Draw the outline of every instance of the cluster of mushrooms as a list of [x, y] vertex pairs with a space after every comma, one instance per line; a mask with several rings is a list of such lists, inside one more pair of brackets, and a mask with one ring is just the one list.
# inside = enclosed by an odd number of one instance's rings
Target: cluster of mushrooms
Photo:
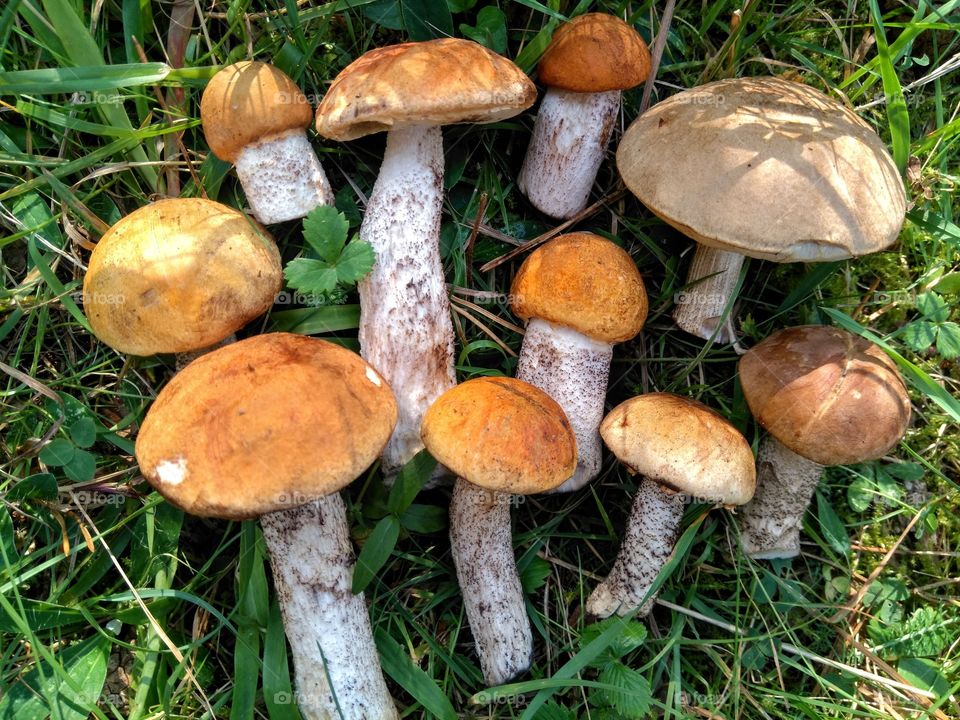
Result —
[[[910, 420], [910, 405], [902, 378], [886, 353], [859, 337], [828, 326], [791, 327], [775, 333], [742, 356], [738, 377], [751, 412], [767, 433], [757, 452], [731, 423], [699, 402], [668, 393], [640, 394], [603, 415], [613, 346], [635, 338], [647, 317], [647, 300], [641, 275], [629, 254], [612, 241], [584, 231], [559, 236], [533, 251], [516, 272], [510, 294], [512, 311], [527, 323], [516, 378], [484, 377], [456, 384], [453, 331], [439, 248], [444, 166], [441, 125], [492, 122], [516, 115], [534, 104], [537, 89], [516, 65], [473, 41], [446, 39], [375, 48], [350, 64], [334, 80], [314, 116], [319, 134], [342, 142], [385, 130], [388, 134], [382, 165], [359, 233], [376, 251], [375, 269], [360, 283], [360, 356], [325, 340], [273, 332], [235, 341], [232, 334], [269, 309], [282, 285], [280, 254], [265, 225], [302, 217], [334, 195], [304, 130], [315, 114], [292, 80], [271, 65], [248, 61], [225, 67], [207, 85], [200, 108], [210, 150], [234, 164], [254, 217], [204, 198], [164, 199], [134, 212], [106, 232], [91, 256], [84, 286], [87, 315], [97, 336], [120, 353], [176, 353], [179, 371], [159, 393], [140, 429], [135, 453], [145, 478], [171, 503], [198, 516], [260, 519], [293, 657], [300, 708], [307, 718], [397, 718], [380, 666], [363, 597], [352, 593], [353, 554], [341, 491], [379, 457], [388, 480], [424, 446], [455, 479], [450, 508], [450, 540], [464, 603], [485, 680], [495, 686], [524, 673], [532, 664], [533, 640], [511, 542], [510, 501], [515, 494], [577, 491], [599, 475], [603, 442], [629, 472], [641, 477], [618, 558], [586, 603], [592, 616], [650, 612], [655, 580], [671, 554], [689, 501], [738, 507], [743, 552], [758, 559], [798, 555], [801, 521], [824, 466], [878, 459], [900, 440]], [[879, 137], [846, 107], [803, 84], [770, 77], [724, 80], [675, 94], [636, 119], [624, 135], [615, 158], [625, 184], [651, 211], [699, 243], [675, 322], [705, 339], [735, 340], [728, 318], [745, 256], [781, 262], [835, 260], [880, 250], [895, 241], [906, 211], [903, 184]], [[644, 81], [651, 65], [647, 47], [633, 28], [613, 16], [589, 13], [561, 26], [538, 65], [547, 89], [517, 183], [534, 206], [551, 218], [571, 218], [585, 207], [620, 110], [620, 92]]]

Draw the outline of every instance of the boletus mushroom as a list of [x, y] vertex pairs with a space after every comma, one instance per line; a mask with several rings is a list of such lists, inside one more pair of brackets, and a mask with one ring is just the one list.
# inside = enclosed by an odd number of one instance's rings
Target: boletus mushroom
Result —
[[187, 512], [206, 517], [241, 519], [260, 517], [293, 661], [300, 710], [309, 720], [398, 717], [382, 675], [364, 598], [351, 592], [354, 563], [345, 509], [339, 492], [375, 461], [392, 432], [398, 411], [391, 390], [375, 369], [349, 350], [318, 339], [283, 333], [254, 336], [205, 354], [180, 371], [160, 392], [142, 424], [136, 443], [136, 456], [146, 480], [166, 499]]
[[755, 497], [741, 512], [741, 544], [746, 554], [758, 559], [792, 558], [800, 553], [800, 530], [803, 518], [825, 466], [845, 465], [877, 459], [891, 449], [903, 436], [911, 418], [911, 407], [905, 384], [893, 361], [874, 343], [844, 330], [826, 326], [800, 326], [777, 331], [744, 354], [739, 363], [740, 383], [752, 414], [767, 433], [758, 450], [757, 466], [758, 484]]
[[617, 406], [604, 418], [600, 431], [606, 445], [629, 471], [641, 477], [619, 552], [609, 576], [588, 597], [586, 608], [590, 614], [603, 618], [615, 613], [624, 615], [638, 608], [638, 615], [648, 614], [656, 598], [651, 592], [655, 579], [670, 556], [679, 533], [685, 504], [692, 501], [728, 505], [742, 505], [752, 498], [755, 485], [755, 469], [752, 451], [746, 440], [728, 421], [706, 406], [694, 400], [666, 393], [650, 393], [632, 398]]
[[242, 61], [225, 67], [215, 74], [203, 92], [200, 108], [203, 131], [209, 147], [218, 158], [233, 163], [253, 213], [261, 223], [273, 224], [306, 216], [316, 206], [334, 204], [334, 196], [325, 174], [305, 132], [313, 117], [313, 111], [304, 94], [290, 77], [274, 66], [261, 62]]
[[633, 27], [615, 16], [601, 13], [588, 13], [577, 17], [557, 29], [538, 66], [539, 80], [548, 87], [539, 108], [531, 139], [518, 180], [518, 186], [536, 208], [553, 218], [568, 219], [585, 208], [600, 165], [606, 152], [620, 108], [622, 91], [636, 86], [646, 80], [650, 70], [650, 53], [643, 40]]
[[898, 170], [879, 136], [850, 109], [809, 86], [775, 77], [721, 80], [678, 93], [654, 106], [627, 128], [617, 152], [617, 166], [626, 185], [653, 213], [698, 243], [688, 274], [686, 290], [678, 295], [674, 319], [681, 328], [704, 339], [736, 340], [731, 322], [721, 328], [721, 320], [735, 290], [745, 256], [784, 263], [836, 261], [880, 251], [894, 243], [905, 218], [905, 191]]
[[527, 322], [517, 370], [517, 378], [535, 385], [556, 400], [564, 410], [577, 436], [578, 460], [576, 472], [554, 492], [567, 492], [579, 489], [596, 477], [600, 469], [602, 452], [599, 428], [603, 414], [614, 344], [632, 339], [642, 329], [647, 314], [648, 304], [642, 278], [629, 254], [614, 243], [590, 232], [561, 235], [533, 251], [520, 267], [511, 287], [510, 299], [512, 311]]
[[400, 413], [397, 428], [383, 456], [383, 468], [389, 477], [421, 449], [420, 426], [423, 413], [438, 396], [455, 385], [452, 321], [439, 248], [444, 162], [441, 126], [456, 123], [490, 123], [514, 116], [533, 104], [537, 91], [517, 65], [474, 42], [451, 38], [383, 47], [370, 51], [348, 65], [335, 79], [316, 112], [317, 131], [327, 138], [345, 141], [388, 130], [384, 159], [365, 212], [359, 235], [373, 246], [377, 258], [373, 270], [359, 285], [361, 312], [359, 335], [362, 356], [382, 371], [395, 391]]
[[526, 671], [532, 662], [532, 634], [514, 557], [509, 511], [515, 496], [538, 493], [557, 487], [572, 474], [576, 466], [576, 439], [561, 407], [545, 393], [528, 383], [505, 377], [482, 377], [465, 382], [441, 395], [423, 417], [422, 438], [431, 455], [457, 475], [450, 507], [450, 530], [451, 548], [467, 616], [487, 685], [499, 685]]

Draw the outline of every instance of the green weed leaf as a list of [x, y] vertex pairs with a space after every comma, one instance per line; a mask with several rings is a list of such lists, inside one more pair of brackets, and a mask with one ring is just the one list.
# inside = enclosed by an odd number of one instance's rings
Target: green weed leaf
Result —
[[398, 518], [393, 515], [388, 515], [379, 521], [364, 544], [359, 555], [355, 566], [352, 587], [352, 591], [356, 594], [362, 593], [389, 558], [395, 546], [399, 536], [400, 524]]
[[318, 257], [329, 265], [335, 265], [346, 243], [349, 224], [344, 214], [339, 212], [332, 206], [317, 206], [304, 218], [303, 225], [304, 239], [308, 246], [316, 253]]
[[599, 675], [599, 681], [610, 687], [598, 689], [598, 694], [603, 702], [616, 710], [623, 718], [647, 718], [650, 706], [651, 690], [647, 679], [637, 671], [619, 662], [608, 664]]

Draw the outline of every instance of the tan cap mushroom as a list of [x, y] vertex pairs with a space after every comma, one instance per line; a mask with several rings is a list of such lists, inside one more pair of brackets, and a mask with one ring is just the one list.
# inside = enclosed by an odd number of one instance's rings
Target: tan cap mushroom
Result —
[[452, 123], [492, 122], [516, 115], [535, 101], [536, 89], [520, 69], [510, 61], [474, 42], [450, 38], [417, 43], [406, 43], [372, 50], [352, 62], [337, 76], [316, 112], [317, 131], [331, 139], [346, 140], [388, 130], [384, 159], [361, 224], [360, 237], [371, 244], [378, 258], [372, 271], [359, 285], [361, 312], [359, 335], [361, 354], [384, 373], [396, 392], [400, 413], [397, 428], [383, 455], [383, 464], [388, 480], [423, 447], [419, 432], [424, 411], [439, 395], [455, 385], [453, 325], [439, 248], [444, 164], [441, 125]]
[[345, 509], [338, 491], [359, 476], [374, 461], [391, 434], [398, 410], [389, 386], [369, 364], [345, 348], [317, 339], [291, 334], [265, 334], [243, 340], [203, 355], [177, 374], [160, 392], [141, 427], [135, 452], [144, 476], [167, 500], [193, 514], [229, 518], [248, 518], [260, 515], [296, 672], [297, 700], [305, 717], [398, 717], [383, 678], [363, 596], [352, 594], [353, 558]]
[[305, 216], [317, 205], [333, 205], [334, 196], [305, 132], [313, 117], [313, 111], [306, 97], [290, 77], [274, 66], [261, 62], [242, 61], [225, 67], [215, 74], [204, 90], [200, 106], [202, 124], [207, 143], [216, 156], [234, 164], [254, 213], [260, 221], [269, 224]]
[[556, 487], [572, 474], [576, 466], [576, 440], [562, 409], [544, 392], [520, 380], [498, 377], [484, 377], [467, 381], [441, 395], [424, 416], [422, 433], [425, 446], [436, 459], [458, 474], [450, 506], [450, 528], [451, 548], [464, 603], [485, 680], [490, 686], [505, 683], [528, 669], [532, 660], [532, 635], [515, 562], [510, 527], [510, 506], [516, 499], [508, 493], [536, 493]]
[[740, 383], [752, 414], [769, 434], [761, 444], [758, 457], [759, 483], [756, 497], [742, 512], [743, 531], [742, 540], [745, 551], [756, 558], [789, 558], [799, 553], [799, 529], [824, 465], [843, 465], [878, 459], [899, 442], [910, 422], [911, 408], [905, 384], [893, 361], [875, 344], [841, 329], [825, 326], [800, 326], [777, 331], [746, 353], [739, 362]]
[[686, 330], [709, 338], [737, 282], [742, 256], [785, 262], [838, 260], [880, 251], [895, 242], [905, 217], [905, 192], [899, 173], [882, 140], [853, 111], [809, 86], [775, 77], [724, 79], [679, 93], [653, 106], [627, 129], [617, 152], [617, 166], [627, 186], [652, 212], [700, 244], [727, 254], [699, 250], [687, 282], [692, 286], [678, 307], [677, 322]]
[[756, 481], [754, 460], [750, 444], [730, 423], [708, 407], [696, 401], [667, 393], [651, 393], [629, 399], [610, 412], [601, 425], [600, 432], [607, 446], [630, 471], [642, 475], [619, 553], [611, 573], [593, 592], [587, 602], [587, 611], [602, 618], [615, 613], [623, 615], [639, 607], [639, 614], [649, 613], [655, 598], [654, 581], [671, 554], [678, 535], [685, 504], [689, 501], [737, 505], [748, 502], [753, 495]]
[[189, 352], [215, 345], [270, 308], [283, 283], [279, 253], [270, 235], [243, 213], [216, 202], [195, 198], [161, 200], [139, 209], [120, 220], [102, 236], [90, 258], [84, 281], [84, 307], [94, 333], [105, 343], [121, 352], [139, 355]]
[[641, 275], [629, 254], [613, 242], [592, 233], [581, 232], [559, 236], [533, 251], [520, 267], [513, 281], [510, 296], [511, 310], [527, 323], [516, 376], [538, 387], [559, 402], [577, 435], [578, 463], [577, 472], [555, 491], [568, 492], [581, 488], [599, 473], [602, 451], [598, 429], [602, 419], [614, 344], [632, 339], [642, 328], [647, 315], [648, 303]]
[[600, 13], [589, 13], [577, 17], [557, 29], [538, 66], [539, 80], [549, 88], [542, 101], [518, 182], [520, 188], [536, 208], [555, 218], [570, 218], [584, 209], [611, 136], [620, 107], [621, 91], [634, 87], [645, 81], [649, 73], [651, 60], [647, 46], [635, 29], [616, 16]]

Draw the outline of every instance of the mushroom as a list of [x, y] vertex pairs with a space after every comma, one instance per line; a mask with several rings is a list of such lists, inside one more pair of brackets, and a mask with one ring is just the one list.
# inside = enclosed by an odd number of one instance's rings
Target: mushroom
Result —
[[723, 417], [699, 402], [667, 393], [652, 393], [634, 397], [614, 408], [603, 421], [600, 431], [606, 445], [631, 473], [642, 474], [619, 553], [610, 574], [588, 597], [586, 608], [593, 616], [606, 617], [614, 613], [624, 615], [638, 608], [638, 615], [648, 614], [656, 597], [651, 591], [655, 580], [671, 554], [678, 535], [685, 504], [692, 501], [738, 506], [751, 500], [755, 486], [755, 469], [752, 451], [745, 438]]
[[212, 152], [221, 159], [233, 163], [253, 213], [261, 223], [273, 224], [306, 216], [316, 206], [334, 204], [334, 196], [325, 174], [305, 132], [312, 119], [312, 110], [308, 100], [291, 78], [274, 66], [261, 62], [242, 61], [225, 67], [213, 76], [203, 92], [200, 107], [204, 135]]
[[799, 534], [803, 517], [825, 466], [853, 464], [879, 458], [898, 442], [905, 432], [912, 413], [904, 382], [893, 361], [875, 344], [841, 329], [824, 326], [800, 326], [777, 331], [743, 355], [739, 364], [740, 383], [752, 414], [768, 433], [759, 446], [757, 465], [758, 485], [755, 497], [741, 512], [741, 541], [744, 553], [758, 559], [792, 558], [800, 553]]
[[318, 133], [335, 140], [349, 140], [388, 130], [384, 159], [366, 209], [359, 235], [373, 246], [377, 259], [372, 271], [359, 285], [361, 312], [359, 336], [362, 356], [381, 370], [395, 391], [399, 407], [399, 424], [383, 456], [384, 472], [390, 477], [422, 447], [419, 435], [422, 416], [433, 400], [455, 384], [452, 321], [439, 249], [443, 180], [442, 125], [467, 122], [488, 123], [511, 117], [533, 104], [535, 87], [516, 65], [475, 42], [450, 38], [378, 48], [359, 57], [338, 74], [317, 110], [316, 121]]
[[161, 200], [141, 208], [122, 218], [103, 235], [90, 257], [84, 281], [84, 307], [93, 332], [102, 341], [119, 352], [142, 356], [160, 353], [178, 353], [180, 360], [232, 338], [232, 333], [269, 309], [282, 285], [282, 271], [279, 252], [270, 235], [241, 212], [216, 202], [195, 198]]
[[275, 585], [294, 662], [298, 701], [305, 718], [397, 718], [382, 674], [363, 596], [352, 594], [353, 557], [345, 509], [339, 493], [374, 461], [391, 434], [398, 411], [389, 386], [372, 367], [347, 349], [318, 339], [280, 333], [255, 336], [201, 356], [176, 375], [159, 394], [141, 426], [134, 450], [141, 469], [150, 484], [171, 503], [194, 515], [242, 520], [259, 516], [270, 557]]
[[571, 492], [582, 487], [599, 474], [602, 452], [599, 431], [603, 413], [614, 343], [624, 342], [634, 337], [642, 328], [647, 315], [648, 305], [642, 278], [629, 254], [614, 243], [591, 233], [582, 232], [559, 236], [534, 251], [519, 268], [511, 289], [510, 300], [513, 313], [527, 321], [516, 377], [543, 390], [561, 405], [576, 434], [578, 453], [577, 470], [554, 492]]
[[451, 548], [466, 612], [486, 683], [491, 686], [501, 684], [526, 671], [532, 662], [532, 636], [514, 556], [510, 525], [510, 507], [516, 496], [537, 493], [556, 487], [571, 475], [576, 465], [576, 439], [561, 407], [542, 391], [522, 381], [501, 377], [481, 377], [463, 383], [440, 396], [424, 415], [422, 435], [426, 447], [437, 460], [457, 474], [450, 507]]
[[678, 296], [674, 319], [681, 328], [704, 339], [736, 340], [731, 322], [719, 325], [736, 289], [744, 256], [782, 262], [836, 261], [879, 251], [894, 243], [905, 218], [905, 192], [898, 170], [879, 136], [850, 109], [806, 85], [774, 77], [722, 80], [678, 93], [651, 108], [627, 129], [617, 152], [617, 166], [627, 187], [656, 215], [699, 243], [688, 273], [686, 290]]
[[574, 18], [556, 31], [538, 66], [539, 79], [548, 87], [540, 106], [527, 152], [518, 180], [518, 186], [536, 208], [554, 218], [565, 219], [574, 216], [585, 208], [600, 165], [606, 151], [620, 107], [622, 91], [638, 85], [647, 79], [650, 69], [650, 52], [640, 36], [630, 25], [615, 16], [601, 13], [589, 13]]

